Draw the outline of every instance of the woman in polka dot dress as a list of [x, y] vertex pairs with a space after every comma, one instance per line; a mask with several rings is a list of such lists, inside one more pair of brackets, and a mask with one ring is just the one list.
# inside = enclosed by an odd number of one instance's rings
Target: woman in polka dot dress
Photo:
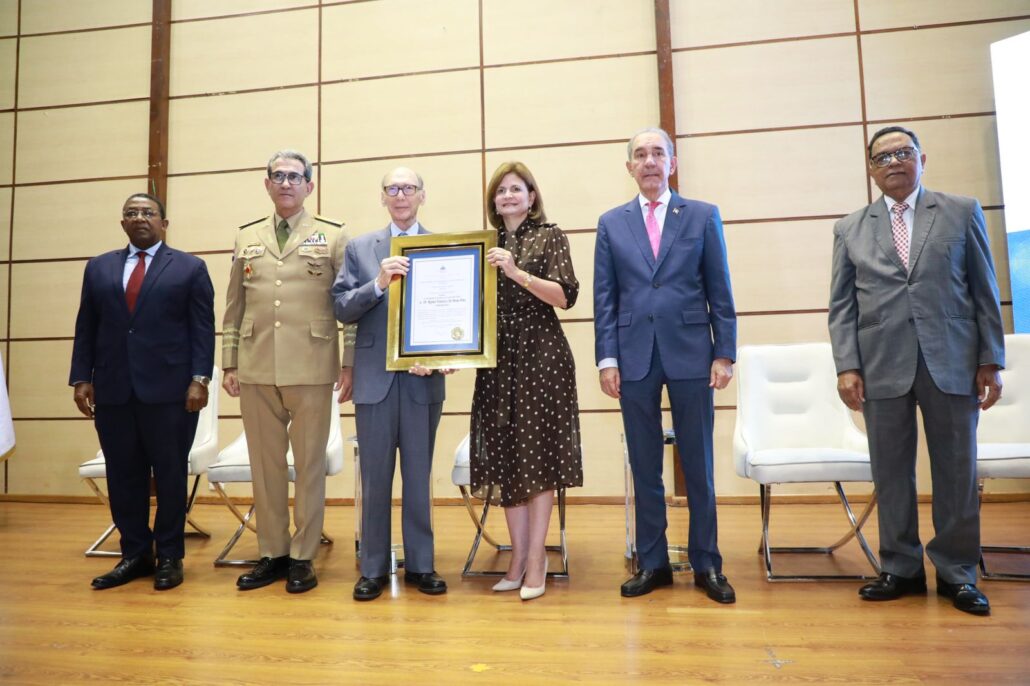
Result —
[[498, 367], [478, 370], [472, 408], [470, 452], [472, 485], [479, 495], [504, 508], [513, 550], [507, 574], [493, 589], [499, 591], [519, 589], [524, 601], [544, 594], [546, 573], [545, 541], [556, 488], [582, 486], [582, 465], [574, 361], [554, 308], [567, 309], [575, 304], [579, 285], [574, 273], [567, 238], [556, 225], [546, 223], [542, 200], [531, 172], [520, 162], [505, 162], [495, 171], [487, 191], [487, 212], [490, 223], [498, 230], [498, 247], [487, 252], [487, 261], [501, 271], [498, 281]]

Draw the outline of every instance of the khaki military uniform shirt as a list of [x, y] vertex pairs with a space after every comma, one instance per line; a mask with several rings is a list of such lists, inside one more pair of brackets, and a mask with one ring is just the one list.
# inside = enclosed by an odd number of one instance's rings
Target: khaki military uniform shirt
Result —
[[[339, 379], [341, 362], [338, 330], [330, 290], [342, 261], [347, 238], [340, 224], [302, 211], [289, 219], [291, 233], [281, 252], [275, 233], [276, 215], [242, 226], [237, 234], [223, 325], [222, 352], [222, 369], [237, 368], [238, 380], [243, 383], [281, 386], [331, 384]], [[353, 330], [351, 326], [344, 342], [344, 365], [353, 365]]]

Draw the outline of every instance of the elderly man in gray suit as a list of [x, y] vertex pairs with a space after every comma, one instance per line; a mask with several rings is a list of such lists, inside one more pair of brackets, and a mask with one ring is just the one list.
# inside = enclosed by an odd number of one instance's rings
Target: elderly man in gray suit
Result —
[[406, 583], [417, 585], [419, 591], [433, 596], [447, 592], [446, 582], [434, 571], [434, 548], [430, 476], [435, 439], [446, 388], [442, 374], [417, 365], [410, 373], [398, 373], [385, 370], [389, 282], [408, 273], [408, 257], [390, 256], [390, 242], [393, 237], [429, 233], [417, 222], [417, 213], [426, 199], [422, 178], [409, 168], [397, 168], [382, 178], [381, 199], [392, 220], [387, 227], [358, 237], [347, 244], [342, 267], [332, 288], [336, 318], [346, 324], [357, 323], [353, 376], [353, 393], [358, 441], [361, 452], [362, 510], [361, 575], [353, 590], [355, 600], [374, 600], [389, 584], [392, 486], [398, 448], [403, 482], [402, 501], [402, 527]]
[[925, 548], [935, 567], [937, 594], [951, 599], [957, 609], [982, 616], [990, 613], [989, 601], [975, 585], [980, 549], [976, 464], [976, 430], [979, 412], [992, 406], [1002, 394], [999, 370], [1004, 366], [1004, 342], [998, 290], [983, 213], [977, 200], [928, 190], [919, 185], [926, 159], [915, 133], [898, 125], [876, 131], [868, 147], [869, 173], [884, 196], [835, 224], [829, 316], [829, 328], [838, 376], [838, 393], [848, 408], [865, 413], [873, 478], [879, 498], [879, 524], [882, 571], [879, 579], [862, 587], [859, 593], [865, 600], [890, 600], [927, 591], [922, 546], [919, 540], [915, 472], [917, 434], [915, 407], [920, 406], [929, 450], [932, 476], [934, 537]]

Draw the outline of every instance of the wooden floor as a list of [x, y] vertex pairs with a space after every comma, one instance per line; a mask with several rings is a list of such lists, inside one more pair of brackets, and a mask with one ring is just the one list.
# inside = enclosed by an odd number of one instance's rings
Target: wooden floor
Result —
[[[760, 531], [757, 506], [720, 506], [720, 539], [727, 574], [739, 594], [737, 604], [723, 607], [709, 600], [681, 574], [673, 586], [636, 599], [621, 599], [618, 588], [627, 575], [623, 560], [623, 509], [615, 506], [570, 506], [568, 520], [572, 580], [549, 582], [545, 597], [523, 604], [516, 593], [491, 594], [491, 578], [461, 580], [459, 572], [472, 538], [472, 525], [462, 507], [436, 507], [437, 567], [451, 585], [447, 595], [431, 598], [395, 581], [390, 594], [367, 604], [350, 599], [356, 572], [353, 545], [353, 509], [329, 507], [326, 529], [337, 539], [318, 559], [320, 586], [307, 594], [291, 597], [280, 584], [245, 593], [234, 588], [237, 571], [210, 564], [234, 528], [230, 513], [219, 505], [198, 505], [195, 518], [213, 530], [213, 539], [187, 538], [186, 584], [169, 592], [155, 592], [146, 579], [100, 593], [89, 588], [90, 578], [109, 569], [115, 560], [83, 557], [82, 552], [108, 523], [103, 506], [1, 503], [0, 511], [0, 682], [16, 684], [557, 684], [831, 683], [1030, 684], [1030, 582], [981, 582], [994, 610], [987, 619], [965, 615], [934, 594], [878, 604], [859, 601], [856, 582], [768, 584], [755, 550]], [[775, 505], [773, 525], [781, 543], [828, 542], [839, 533], [840, 508], [823, 505]], [[984, 543], [1030, 541], [1030, 502], [985, 504]], [[823, 567], [867, 571], [853, 544], [835, 560], [820, 560]], [[686, 511], [671, 508], [670, 540], [685, 541]], [[1000, 560], [1010, 568], [1030, 572], [1030, 561]], [[239, 545], [243, 554], [254, 554], [252, 534]], [[923, 507], [924, 539], [929, 536], [929, 510]], [[797, 555], [783, 570], [799, 570]], [[487, 548], [483, 561], [495, 559]]]

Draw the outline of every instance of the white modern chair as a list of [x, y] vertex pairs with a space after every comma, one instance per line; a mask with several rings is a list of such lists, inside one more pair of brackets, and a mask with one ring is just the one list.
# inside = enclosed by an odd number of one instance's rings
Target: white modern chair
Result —
[[[210, 537], [210, 532], [199, 525], [192, 519], [191, 512], [197, 493], [201, 475], [205, 473], [218, 454], [218, 413], [220, 378], [220, 369], [216, 367], [212, 370], [208, 405], [200, 412], [194, 441], [189, 454], [189, 462], [188, 475], [195, 477], [187, 499], [187, 524], [195, 530], [187, 533]], [[108, 495], [99, 487], [97, 480], [106, 478], [106, 460], [101, 449], [94, 458], [79, 465], [79, 475], [102, 502], [109, 507]], [[112, 522], [101, 535], [85, 552], [85, 556], [98, 557], [121, 557], [121, 552], [101, 550], [100, 546], [109, 538], [117, 527]]]
[[[229, 553], [247, 529], [256, 532], [256, 528], [252, 521], [255, 509], [252, 504], [246, 514], [242, 513], [224, 489], [226, 483], [252, 483], [252, 474], [247, 443], [245, 433], [241, 433], [235, 440], [218, 453], [218, 460], [208, 468], [207, 477], [209, 483], [240, 523], [237, 529], [214, 561], [215, 567], [254, 565], [259, 560], [245, 559], [226, 559]], [[331, 405], [331, 414], [330, 431], [326, 449], [326, 475], [331, 476], [340, 473], [343, 468], [343, 442], [341, 436], [338, 407], [335, 401], [336, 392], [333, 390], [333, 401]], [[294, 456], [291, 448], [287, 453], [288, 477], [290, 482], [295, 482]], [[321, 535], [323, 543], [332, 543], [332, 539], [323, 531]]]
[[[1006, 367], [1001, 373], [1003, 385], [1002, 396], [992, 408], [980, 414], [977, 436], [977, 468], [982, 502], [983, 480], [992, 478], [1015, 479], [1030, 479], [1030, 334], [1010, 334], [1005, 337]], [[1006, 580], [1029, 580], [1030, 574], [1016, 573], [991, 573], [981, 555], [981, 574], [985, 579]], [[982, 546], [982, 553], [1030, 554], [1030, 546]]]
[[[504, 576], [506, 571], [480, 571], [471, 569], [481, 543], [484, 539], [498, 552], [511, 552], [511, 545], [497, 542], [486, 529], [487, 518], [490, 510], [494, 486], [490, 486], [484, 495], [482, 511], [478, 514], [469, 489], [471, 483], [469, 435], [466, 435], [455, 450], [455, 464], [452, 470], [452, 481], [458, 488], [469, 515], [476, 528], [476, 534], [462, 572], [462, 577]], [[546, 546], [547, 551], [560, 553], [562, 562], [561, 569], [547, 572], [547, 578], [569, 579], [568, 554], [566, 532], [566, 488], [559, 488], [557, 493], [558, 507], [560, 544]]]
[[[830, 346], [824, 342], [792, 345], [744, 346], [737, 351], [737, 410], [733, 449], [737, 475], [759, 482], [763, 534], [759, 551], [763, 554], [768, 581], [866, 580], [875, 577], [852, 575], [778, 575], [773, 572], [772, 553], [832, 553], [853, 538], [857, 539], [870, 564], [878, 574], [880, 570], [877, 559], [869, 547], [861, 530], [875, 505], [875, 492], [857, 520], [842, 489], [841, 482], [872, 482], [866, 436], [855, 425], [849, 411], [839, 398], [836, 389], [836, 374]], [[843, 537], [828, 547], [797, 547], [775, 548], [770, 545], [769, 530], [772, 484], [832, 482], [849, 521], [850, 529]]]

